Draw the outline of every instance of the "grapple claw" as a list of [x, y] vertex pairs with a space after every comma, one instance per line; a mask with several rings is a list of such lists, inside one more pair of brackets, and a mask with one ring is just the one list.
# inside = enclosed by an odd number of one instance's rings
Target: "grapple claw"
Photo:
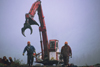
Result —
[[29, 34], [32, 34], [32, 30], [31, 25], [38, 25], [39, 26], [37, 22], [34, 20], [30, 18], [29, 18], [27, 22], [27, 18], [24, 24], [24, 27], [20, 30], [22, 31], [22, 35], [26, 37], [24, 33], [24, 32], [28, 27], [30, 29], [31, 33]]
[[25, 29], [23, 28], [21, 29], [23, 36], [25, 36], [26, 37], [24, 33]]
[[30, 29], [31, 33], [29, 34], [32, 34], [32, 29], [29, 23], [24, 23], [24, 27], [21, 29], [23, 36], [25, 36], [26, 37], [24, 33], [24, 32], [28, 27]]

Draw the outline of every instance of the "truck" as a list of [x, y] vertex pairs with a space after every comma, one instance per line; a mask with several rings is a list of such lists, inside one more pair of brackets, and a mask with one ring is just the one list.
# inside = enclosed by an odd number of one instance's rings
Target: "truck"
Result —
[[[47, 31], [46, 27], [43, 13], [42, 8], [41, 2], [42, 1], [38, 0], [34, 3], [33, 4], [28, 14], [27, 12], [25, 15], [26, 21], [25, 19], [24, 27], [22, 27], [21, 32], [22, 30], [22, 35], [26, 37], [24, 33], [24, 32], [28, 27], [31, 31], [30, 35], [31, 33], [32, 35], [33, 30], [32, 32], [32, 28], [31, 25], [38, 25], [39, 26], [40, 40], [41, 52], [37, 54], [36, 55], [36, 61], [37, 63], [41, 63], [45, 65], [49, 65], [58, 64], [60, 61], [59, 56], [60, 58], [59, 45], [59, 40], [55, 39], [50, 40], [48, 41]], [[39, 19], [40, 24], [39, 24], [33, 19], [36, 12], [37, 11]]]

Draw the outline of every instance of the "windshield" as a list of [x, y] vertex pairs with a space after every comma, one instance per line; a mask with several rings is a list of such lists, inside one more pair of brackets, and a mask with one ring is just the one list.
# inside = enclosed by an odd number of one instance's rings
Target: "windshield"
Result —
[[50, 48], [54, 48], [55, 44], [55, 41], [51, 41], [50, 44]]

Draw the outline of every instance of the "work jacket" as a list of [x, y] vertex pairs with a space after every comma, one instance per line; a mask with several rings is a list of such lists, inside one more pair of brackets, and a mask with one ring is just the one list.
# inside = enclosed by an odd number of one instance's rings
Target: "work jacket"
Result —
[[30, 45], [31, 46], [26, 46], [24, 49], [23, 53], [25, 53], [27, 50], [27, 55], [30, 55], [34, 53], [35, 51], [35, 50], [34, 46]]
[[6, 59], [2, 59], [3, 64], [9, 65], [9, 61]]
[[64, 45], [61, 49], [61, 54], [64, 56], [69, 57], [70, 53], [71, 55], [72, 53], [71, 49], [69, 45], [64, 46], [66, 45]]

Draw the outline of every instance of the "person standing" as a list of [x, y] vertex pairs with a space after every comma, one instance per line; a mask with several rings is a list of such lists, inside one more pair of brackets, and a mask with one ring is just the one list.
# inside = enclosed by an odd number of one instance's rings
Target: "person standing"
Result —
[[68, 65], [69, 63], [69, 57], [70, 55], [72, 59], [72, 52], [70, 46], [69, 47], [67, 40], [64, 45], [63, 47], [62, 45], [61, 52], [62, 57], [63, 55], [64, 65]]
[[30, 66], [34, 65], [33, 64], [34, 59], [33, 54], [34, 52], [36, 54], [34, 46], [31, 45], [29, 40], [27, 43], [27, 45], [24, 49], [23, 54], [24, 57], [24, 54], [27, 50], [27, 64]]

